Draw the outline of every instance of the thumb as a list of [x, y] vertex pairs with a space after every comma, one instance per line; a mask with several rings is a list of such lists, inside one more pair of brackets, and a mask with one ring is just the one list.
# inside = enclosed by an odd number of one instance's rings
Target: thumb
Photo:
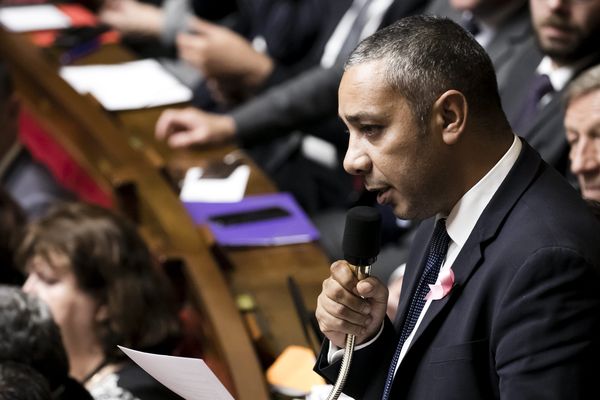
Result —
[[388, 290], [386, 286], [380, 281], [377, 278], [371, 277], [366, 278], [366, 279], [359, 281], [356, 287], [358, 294], [364, 298], [373, 300], [378, 303], [387, 303], [388, 294]]

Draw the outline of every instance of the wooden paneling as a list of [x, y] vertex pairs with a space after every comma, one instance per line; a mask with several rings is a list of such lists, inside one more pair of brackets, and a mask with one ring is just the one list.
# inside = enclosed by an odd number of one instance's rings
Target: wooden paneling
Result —
[[[165, 260], [179, 260], [183, 262], [192, 299], [205, 325], [199, 334], [209, 356], [216, 359], [215, 371], [240, 400], [267, 400], [269, 396], [257, 351], [234, 301], [238, 294], [250, 295], [254, 300], [269, 352], [276, 354], [291, 344], [307, 345], [286, 286], [287, 276], [293, 276], [300, 284], [304, 299], [310, 308], [314, 308], [322, 281], [328, 274], [328, 262], [317, 244], [309, 244], [262, 248], [216, 248], [210, 236], [194, 225], [178, 198], [177, 183], [187, 167], [205, 164], [238, 149], [228, 146], [174, 151], [154, 139], [154, 125], [164, 107], [114, 113], [107, 113], [92, 97], [79, 95], [59, 77], [55, 54], [35, 47], [23, 36], [0, 31], [0, 53], [15, 74], [17, 88], [27, 106], [45, 128], [114, 200], [120, 210], [134, 220], [155, 252]], [[118, 45], [108, 45], [80, 62], [85, 63], [111, 63], [133, 59], [133, 55]], [[277, 190], [268, 179], [248, 158], [244, 159], [252, 168], [247, 194], [271, 192]]]

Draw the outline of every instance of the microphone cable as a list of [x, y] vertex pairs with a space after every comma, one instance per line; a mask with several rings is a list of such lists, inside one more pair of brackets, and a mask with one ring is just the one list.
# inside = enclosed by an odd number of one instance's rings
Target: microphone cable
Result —
[[[381, 216], [378, 210], [372, 207], [360, 206], [351, 209], [347, 214], [342, 246], [344, 254], [344, 258], [350, 265], [358, 280], [362, 280], [370, 276], [371, 268], [376, 259], [380, 249], [381, 223]], [[328, 395], [327, 400], [337, 400], [342, 391], [350, 369], [355, 343], [355, 335], [347, 334], [346, 336], [345, 347], [339, 374], [334, 386]]]

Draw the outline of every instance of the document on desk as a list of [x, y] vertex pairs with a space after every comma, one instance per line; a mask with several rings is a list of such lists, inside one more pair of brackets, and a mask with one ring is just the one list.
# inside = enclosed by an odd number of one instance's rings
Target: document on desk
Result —
[[237, 202], [242, 200], [246, 189], [250, 174], [250, 168], [246, 165], [240, 165], [227, 177], [217, 179], [207, 178], [203, 178], [204, 169], [197, 167], [191, 167], [186, 173], [183, 183], [180, 195], [181, 200], [187, 202]]
[[235, 400], [214, 374], [201, 359], [186, 358], [152, 354], [134, 350], [121, 346], [117, 346], [139, 366], [163, 385], [182, 397], [187, 400]]
[[90, 93], [100, 102], [105, 109], [112, 111], [138, 109], [178, 103], [192, 100], [192, 91], [167, 72], [156, 60], [147, 59], [138, 61], [116, 64], [104, 65], [70, 66], [61, 68], [60, 74], [74, 89], [83, 94]]
[[243, 200], [233, 203], [184, 202], [184, 206], [196, 224], [208, 226], [218, 244], [225, 246], [272, 246], [311, 242], [319, 238], [319, 232], [291, 194], [286, 192], [247, 196]]
[[58, 29], [63, 29], [71, 26], [71, 20], [66, 14], [62, 12], [54, 5], [44, 4], [46, 5], [34, 5], [6, 7], [0, 8], [0, 23], [9, 30], [15, 32], [23, 32]]

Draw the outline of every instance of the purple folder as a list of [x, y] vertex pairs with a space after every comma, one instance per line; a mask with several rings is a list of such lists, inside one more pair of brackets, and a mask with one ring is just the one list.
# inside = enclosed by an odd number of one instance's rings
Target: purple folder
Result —
[[[319, 233], [312, 223], [290, 194], [286, 193], [276, 193], [263, 195], [247, 196], [241, 202], [228, 203], [183, 202], [186, 208], [196, 224], [205, 224], [209, 226], [217, 242], [224, 246], [259, 246], [280, 245], [310, 242], [319, 238]], [[209, 220], [211, 216], [256, 210], [274, 206], [285, 209], [290, 215], [267, 220], [228, 225], [222, 225]]]

